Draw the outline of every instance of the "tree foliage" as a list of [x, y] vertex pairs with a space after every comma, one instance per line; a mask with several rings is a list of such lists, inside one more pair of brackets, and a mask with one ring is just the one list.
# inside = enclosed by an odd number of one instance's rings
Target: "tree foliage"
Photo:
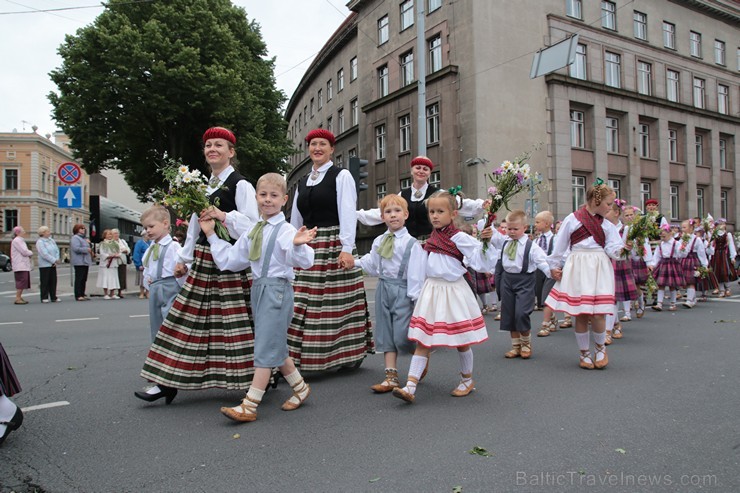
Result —
[[89, 174], [111, 167], [120, 170], [140, 199], [145, 199], [153, 189], [162, 186], [162, 176], [155, 170], [167, 157], [180, 158], [188, 166], [207, 171], [202, 152], [202, 134], [209, 126], [220, 125], [232, 129], [236, 135], [240, 171], [253, 182], [266, 171], [286, 171], [285, 157], [293, 150], [286, 136], [287, 124], [279, 113], [286, 96], [275, 88], [274, 59], [268, 59], [258, 24], [248, 21], [245, 9], [233, 6], [229, 0], [173, 0], [133, 3], [128, 0], [109, 0], [106, 10], [91, 24], [66, 37], [59, 49], [63, 64], [49, 74], [59, 91], [49, 95], [56, 121], [70, 138], [75, 154]]

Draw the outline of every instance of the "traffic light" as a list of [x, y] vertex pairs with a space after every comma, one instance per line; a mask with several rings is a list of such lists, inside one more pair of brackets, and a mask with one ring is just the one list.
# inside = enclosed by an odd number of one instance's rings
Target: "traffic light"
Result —
[[349, 162], [349, 170], [355, 182], [357, 191], [358, 193], [368, 189], [368, 185], [362, 181], [368, 177], [368, 172], [363, 170], [368, 164], [368, 160], [360, 159], [356, 157], [350, 157]]

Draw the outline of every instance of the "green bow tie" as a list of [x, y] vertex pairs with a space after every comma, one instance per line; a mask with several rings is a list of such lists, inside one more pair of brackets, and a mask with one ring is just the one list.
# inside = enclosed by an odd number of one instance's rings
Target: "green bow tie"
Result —
[[257, 224], [248, 235], [248, 237], [251, 241], [249, 257], [249, 261], [257, 261], [261, 255], [263, 235], [263, 231], [264, 227], [267, 223], [266, 221], [259, 221]]
[[147, 252], [143, 261], [144, 266], [148, 266], [150, 257], [153, 257], [153, 260], [156, 261], [159, 259], [160, 251], [160, 246], [158, 243], [154, 243], [154, 244]]
[[220, 181], [219, 177], [215, 175], [211, 177], [209, 181], [209, 186], [212, 188], [217, 188], [218, 185]]
[[385, 236], [381, 242], [377, 250], [378, 254], [383, 258], [387, 259], [391, 259], [393, 254], [394, 240], [394, 234], [390, 233]]
[[507, 244], [507, 245], [504, 251], [510, 260], [515, 260], [517, 251], [518, 241], [512, 240]]

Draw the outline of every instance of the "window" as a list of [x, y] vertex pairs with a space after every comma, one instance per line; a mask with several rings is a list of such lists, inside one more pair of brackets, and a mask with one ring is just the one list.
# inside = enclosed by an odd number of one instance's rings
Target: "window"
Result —
[[314, 107], [315, 101], [314, 103], [314, 98], [311, 98], [310, 101], [310, 117], [313, 118], [314, 116]]
[[608, 179], [607, 182], [608, 186], [614, 191], [617, 199], [621, 198], [621, 181], [617, 179]]
[[409, 152], [411, 149], [411, 119], [410, 115], [403, 115], [399, 120], [400, 140], [399, 153]]
[[45, 211], [41, 211], [41, 223], [42, 225], [46, 225], [47, 219], [47, 212]]
[[639, 154], [641, 158], [650, 158], [650, 145], [649, 125], [645, 124], [639, 124]]
[[698, 166], [703, 166], [704, 162], [703, 155], [704, 150], [703, 145], [703, 135], [697, 134], [695, 136], [695, 142], [696, 164]]
[[318, 101], [318, 109], [321, 110], [323, 106], [323, 90], [319, 88], [317, 97]]
[[333, 80], [331, 79], [327, 81], [327, 102], [332, 100], [333, 98]]
[[729, 114], [729, 86], [718, 84], [718, 112], [722, 114]]
[[344, 111], [343, 107], [338, 109], [337, 115], [338, 123], [338, 133], [341, 133], [340, 134], [345, 131], [345, 126]]
[[389, 95], [389, 74], [387, 65], [383, 65], [382, 67], [378, 68], [377, 73], [378, 71], [379, 89], [379, 97], [383, 97]]
[[678, 162], [678, 135], [676, 129], [668, 129], [668, 138], [669, 142], [668, 149], [668, 158], [669, 162]]
[[728, 190], [722, 190], [720, 194], [720, 213], [722, 218], [727, 218], [729, 209], [728, 206]]
[[376, 191], [377, 199], [380, 200], [386, 196], [387, 192], [387, 188], [385, 183], [376, 186]]
[[429, 181], [429, 184], [437, 188], [441, 187], [440, 186], [441, 180], [440, 175], [440, 171], [435, 171], [431, 173]]
[[646, 200], [651, 199], [651, 184], [647, 182], [641, 182], [640, 187], [641, 204], [641, 208], [644, 212], [646, 210], [645, 205]]
[[58, 226], [57, 228], [58, 220], [58, 215], [59, 214], [55, 213], [53, 215], [53, 224], [52, 233], [57, 233], [58, 231]]
[[680, 89], [679, 78], [679, 72], [668, 69], [666, 72], [667, 85], [666, 94], [668, 100], [674, 102], [679, 102], [679, 93]]
[[410, 51], [400, 56], [401, 74], [401, 86], [403, 87], [408, 85], [412, 83], [414, 78], [413, 53], [414, 52]]
[[620, 74], [620, 55], [610, 52], [605, 52], [605, 85], [612, 87], [619, 88], [621, 87]]
[[357, 79], [358, 75], [358, 66], [357, 57], [355, 57], [350, 60], [350, 82], [351, 82]]
[[616, 30], [616, 3], [609, 1], [601, 1], [602, 21], [602, 27], [612, 30]]
[[701, 51], [701, 34], [690, 30], [690, 52], [691, 56], [700, 58], [702, 56]]
[[618, 129], [619, 119], [611, 117], [606, 117], [606, 148], [607, 152], [612, 153], [619, 153], [619, 127]]
[[405, 178], [400, 180], [400, 190], [404, 190], [410, 188], [412, 183], [412, 182], [411, 178]]
[[715, 63], [719, 65], [726, 65], [726, 47], [724, 42], [720, 40], [715, 39], [714, 46], [715, 59]]
[[570, 112], [571, 142], [571, 146], [575, 148], [585, 148], [584, 112], [572, 110]]
[[356, 157], [357, 155], [357, 153], [356, 148], [351, 148], [348, 152], [348, 157]]
[[414, 24], [414, 4], [413, 0], [408, 0], [400, 4], [400, 13], [401, 31], [402, 31], [410, 27]]
[[576, 52], [575, 59], [574, 63], [570, 65], [570, 76], [574, 78], [585, 80], [587, 79], [586, 62], [587, 62], [586, 55], [586, 45], [578, 44], [576, 48]]
[[376, 160], [380, 160], [385, 159], [386, 151], [386, 129], [385, 124], [375, 126], [375, 146]]
[[647, 40], [647, 14], [637, 11], [633, 11], [633, 19], [634, 37], [641, 40]]
[[696, 192], [697, 200], [697, 214], [700, 218], [705, 216], [704, 209], [704, 189], [702, 188], [697, 188]]
[[357, 97], [350, 102], [350, 110], [351, 126], [353, 126], [358, 125], [359, 121], [359, 115], [358, 102]]
[[670, 220], [676, 220], [680, 217], [679, 212], [679, 187], [675, 185], [670, 185]]
[[428, 73], [434, 73], [442, 68], [442, 50], [441, 35], [437, 35], [428, 41], [429, 57], [429, 66]]
[[342, 155], [341, 154], [337, 154], [339, 155], [336, 155], [334, 161], [336, 165], [340, 168], [344, 168], [343, 159]]
[[304, 125], [307, 125], [308, 121], [308, 109], [307, 105], [305, 105], [303, 111]]
[[573, 17], [578, 19], [582, 19], [582, 0], [567, 0], [566, 5], [566, 13], [569, 17]]
[[378, 20], [378, 45], [381, 45], [385, 43], [389, 40], [389, 19], [387, 14]]
[[333, 133], [333, 118], [332, 116], [328, 116], [327, 119], [327, 130], [328, 130]]
[[435, 103], [427, 107], [426, 112], [427, 132], [427, 145], [439, 143], [440, 135], [439, 108], [439, 103]]
[[693, 88], [694, 106], [697, 108], [705, 108], [705, 81], [702, 79], [694, 77], [693, 82]]
[[337, 92], [341, 92], [344, 88], [344, 71], [342, 67], [337, 73], [337, 82], [338, 80], [337, 88]]
[[727, 139], [719, 139], [719, 165], [720, 169], [727, 169]]
[[19, 221], [18, 218], [18, 210], [12, 209], [5, 209], [4, 212], [4, 217], [5, 231], [11, 231], [17, 226]]
[[638, 61], [638, 93], [646, 95], [651, 95], [652, 91], [651, 78], [652, 65], [646, 62]]
[[442, 7], [442, 0], [429, 0], [428, 5], [428, 12], [430, 13]]
[[5, 190], [18, 190], [19, 186], [19, 174], [18, 169], [5, 169]]
[[586, 178], [583, 176], [572, 175], [572, 210], [574, 211], [581, 207], [586, 201]]
[[663, 37], [664, 47], [671, 49], [675, 49], [675, 25], [664, 21], [663, 24]]
[[[47, 190], [47, 175], [46, 171], [42, 171], [41, 184], [41, 191], [45, 193]], [[45, 224], [45, 221], [42, 220], [42, 224]]]

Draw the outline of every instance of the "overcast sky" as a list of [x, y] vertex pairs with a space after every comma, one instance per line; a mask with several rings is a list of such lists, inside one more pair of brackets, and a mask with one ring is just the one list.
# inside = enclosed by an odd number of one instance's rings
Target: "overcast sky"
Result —
[[[14, 130], [30, 132], [32, 125], [37, 125], [39, 135], [59, 130], [51, 118], [51, 107], [46, 94], [56, 89], [47, 74], [62, 64], [56, 50], [64, 42], [64, 36], [92, 23], [103, 10], [98, 0], [0, 0], [0, 39], [4, 69], [0, 81], [0, 133]], [[289, 98], [316, 54], [349, 13], [345, 0], [233, 0], [234, 4], [245, 8], [249, 19], [254, 19], [261, 25], [262, 35], [271, 56], [276, 57], [275, 73], [278, 88], [283, 90]], [[91, 6], [95, 8], [83, 8], [44, 13], [4, 14], [9, 12]]]

